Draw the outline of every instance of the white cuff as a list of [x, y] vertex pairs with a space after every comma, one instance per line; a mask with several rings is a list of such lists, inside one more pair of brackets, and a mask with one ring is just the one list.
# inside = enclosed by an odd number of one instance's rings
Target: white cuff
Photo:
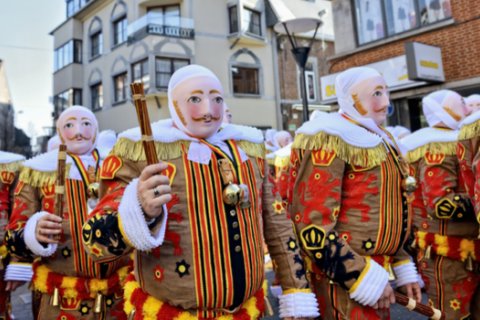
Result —
[[315, 295], [312, 293], [298, 292], [285, 295], [279, 295], [279, 314], [281, 318], [289, 317], [293, 317], [297, 318], [301, 317], [314, 318], [320, 316], [318, 308], [318, 304]]
[[393, 267], [394, 272], [396, 277], [395, 284], [396, 287], [400, 287], [410, 283], [417, 283], [419, 279], [419, 275], [418, 274], [414, 263], [410, 261], [409, 262], [398, 265]]
[[364, 269], [352, 288], [356, 288], [350, 293], [350, 298], [354, 300], [363, 305], [371, 306], [375, 305], [382, 294], [388, 282], [389, 275], [387, 271], [372, 259], [367, 259], [366, 270]]
[[5, 281], [27, 281], [25, 282], [31, 281], [32, 275], [33, 277], [32, 265], [27, 263], [18, 263], [12, 262], [7, 266], [4, 278]]
[[137, 190], [138, 179], [133, 179], [125, 189], [123, 196], [118, 209], [121, 224], [120, 226], [129, 243], [130, 243], [137, 249], [141, 251], [148, 251], [162, 245], [165, 236], [168, 213], [167, 210], [166, 205], [163, 205], [163, 212], [160, 223], [161, 224], [156, 234], [153, 234], [149, 228], [139, 201]]
[[36, 255], [43, 257], [47, 257], [51, 256], [55, 252], [57, 248], [57, 244], [47, 244], [47, 247], [44, 247], [41, 243], [37, 241], [35, 233], [36, 226], [39, 219], [46, 215], [51, 214], [45, 211], [41, 211], [36, 213], [28, 219], [24, 229], [24, 240], [27, 247]]

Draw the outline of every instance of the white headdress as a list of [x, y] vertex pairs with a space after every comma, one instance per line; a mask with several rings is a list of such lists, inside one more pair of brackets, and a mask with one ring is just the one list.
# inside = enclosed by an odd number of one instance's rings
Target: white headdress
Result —
[[450, 114], [446, 111], [445, 107], [452, 107], [450, 106], [446, 106], [445, 103], [448, 99], [454, 95], [459, 95], [455, 92], [450, 90], [438, 90], [426, 96], [422, 99], [422, 106], [424, 115], [429, 126], [432, 127], [439, 123], [444, 123], [448, 127], [452, 129], [458, 129], [459, 124], [462, 119], [456, 119]]

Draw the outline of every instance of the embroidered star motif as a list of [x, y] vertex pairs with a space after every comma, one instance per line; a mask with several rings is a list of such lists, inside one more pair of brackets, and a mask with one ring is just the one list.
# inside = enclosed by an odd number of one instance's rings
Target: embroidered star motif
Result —
[[190, 265], [184, 260], [183, 260], [179, 262], [176, 262], [176, 268], [175, 272], [178, 273], [181, 278], [186, 275], [189, 275], [189, 271]]
[[287, 246], [289, 251], [295, 252], [296, 248], [297, 250], [297, 245], [295, 239], [294, 240], [291, 236], [287, 242]]
[[65, 258], [67, 258], [71, 256], [71, 251], [68, 247], [64, 247], [66, 248], [63, 248], [61, 252], [62, 252], [62, 256]]
[[367, 250], [367, 252], [375, 247], [375, 241], [373, 241], [369, 238], [368, 240], [364, 241], [362, 241], [363, 245], [362, 243], [362, 247], [366, 252]]
[[82, 303], [80, 306], [80, 310], [79, 310], [82, 315], [87, 315], [89, 312], [91, 308], [85, 303]]

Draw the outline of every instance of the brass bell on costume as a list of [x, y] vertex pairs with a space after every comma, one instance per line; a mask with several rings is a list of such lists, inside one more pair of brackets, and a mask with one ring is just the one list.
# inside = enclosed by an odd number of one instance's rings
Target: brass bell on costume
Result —
[[99, 194], [99, 183], [97, 182], [93, 182], [88, 185], [87, 193], [89, 198], [98, 198]]
[[103, 299], [103, 295], [101, 293], [97, 293], [95, 300], [94, 309], [94, 313], [99, 314], [97, 313], [101, 313], [102, 309]]
[[474, 268], [473, 267], [473, 259], [471, 255], [469, 255], [466, 261], [465, 269], [470, 272], [473, 272]]
[[391, 264], [388, 264], [389, 281], [393, 281], [397, 278], [396, 277]]
[[237, 184], [231, 183], [224, 188], [223, 193], [223, 200], [225, 204], [234, 206], [235, 205], [239, 203], [240, 197], [241, 189]]
[[52, 306], [56, 307], [59, 306], [59, 289], [55, 287], [54, 290], [52, 298]]
[[410, 193], [414, 192], [417, 188], [417, 181], [415, 177], [408, 175], [410, 176], [408, 176], [402, 180], [402, 189], [408, 193]]
[[430, 244], [427, 248], [426, 248], [424, 257], [427, 259], [431, 259], [431, 248], [432, 248]]
[[133, 320], [135, 317], [136, 310], [134, 308], [130, 313], [128, 317], [128, 320]]

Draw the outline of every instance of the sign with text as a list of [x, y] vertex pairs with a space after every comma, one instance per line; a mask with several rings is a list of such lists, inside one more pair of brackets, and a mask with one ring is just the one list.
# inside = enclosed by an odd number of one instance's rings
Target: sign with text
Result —
[[405, 51], [407, 59], [407, 64], [409, 79], [416, 80], [434, 82], [444, 82], [445, 78], [442, 60], [441, 48], [417, 42], [407, 42], [405, 45]]

